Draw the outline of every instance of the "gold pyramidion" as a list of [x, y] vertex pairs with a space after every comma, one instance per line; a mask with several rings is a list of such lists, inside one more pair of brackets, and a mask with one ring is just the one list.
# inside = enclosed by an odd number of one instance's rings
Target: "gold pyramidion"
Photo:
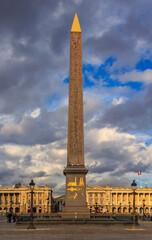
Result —
[[72, 26], [71, 31], [72, 32], [81, 32], [81, 29], [78, 18], [77, 13], [75, 13], [75, 15]]

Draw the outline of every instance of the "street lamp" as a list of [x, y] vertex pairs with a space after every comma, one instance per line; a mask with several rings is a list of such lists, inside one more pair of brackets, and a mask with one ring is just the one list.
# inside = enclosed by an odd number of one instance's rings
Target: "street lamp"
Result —
[[47, 200], [47, 213], [49, 213], [49, 197], [45, 200]]
[[96, 212], [97, 214], [97, 208], [98, 210], [97, 203], [96, 201], [96, 208], [95, 206]]
[[121, 212], [121, 202], [120, 204], [120, 214]]
[[143, 222], [145, 220], [144, 215], [145, 215], [144, 211], [145, 203], [145, 199], [143, 199]]
[[30, 213], [31, 211], [30, 218], [30, 224], [28, 228], [26, 229], [35, 229], [35, 227], [33, 223], [33, 192], [35, 184], [33, 180], [33, 178], [30, 183], [29, 183], [31, 191], [30, 194], [31, 192], [31, 208]]
[[112, 214], [114, 214], [114, 212], [113, 209], [114, 211], [113, 207], [114, 205], [112, 200]]
[[12, 205], [13, 203], [12, 198], [13, 194], [11, 192], [10, 195], [10, 199], [11, 197], [10, 202], [10, 212], [12, 212], [13, 208], [12, 210]]
[[129, 214], [130, 212], [130, 200], [129, 202]]
[[137, 184], [136, 183], [134, 179], [132, 183], [133, 184], [131, 184], [133, 192], [133, 222], [132, 229], [136, 229], [135, 222], [135, 192]]

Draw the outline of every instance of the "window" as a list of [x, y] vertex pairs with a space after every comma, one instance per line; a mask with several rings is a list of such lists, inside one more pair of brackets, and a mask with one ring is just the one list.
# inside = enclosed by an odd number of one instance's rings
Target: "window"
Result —
[[41, 200], [39, 200], [39, 204], [41, 204]]
[[89, 196], [92, 197], [92, 193], [89, 193]]
[[8, 204], [8, 201], [6, 199], [6, 204]]
[[31, 201], [29, 199], [28, 203], [30, 206]]
[[36, 197], [36, 193], [34, 193], [34, 197]]
[[103, 204], [103, 200], [101, 200], [101, 204]]
[[90, 200], [90, 204], [92, 204], [92, 200]]
[[103, 193], [100, 193], [101, 197], [103, 197]]
[[34, 204], [36, 204], [36, 200], [34, 200]]
[[97, 198], [98, 194], [98, 193], [96, 193], [95, 195]]
[[39, 193], [39, 196], [41, 196], [41, 193]]

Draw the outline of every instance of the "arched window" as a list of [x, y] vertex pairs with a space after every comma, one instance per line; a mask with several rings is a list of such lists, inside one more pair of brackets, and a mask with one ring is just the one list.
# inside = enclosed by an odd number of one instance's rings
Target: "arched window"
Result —
[[145, 210], [146, 213], [149, 213], [149, 209], [148, 206]]
[[126, 213], [127, 212], [127, 208], [125, 206], [123, 209], [123, 213]]
[[21, 210], [17, 207], [16, 209], [15, 207], [15, 213], [19, 213], [20, 211]]

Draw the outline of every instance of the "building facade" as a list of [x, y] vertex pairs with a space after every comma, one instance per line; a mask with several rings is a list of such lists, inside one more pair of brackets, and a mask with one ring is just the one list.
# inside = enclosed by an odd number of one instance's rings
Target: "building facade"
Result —
[[[99, 212], [103, 213], [107, 212], [112, 213], [131, 213], [133, 209], [133, 192], [131, 188], [116, 187], [116, 188], [115, 188], [108, 185], [104, 186], [86, 186], [86, 197], [87, 205], [90, 210], [90, 212]], [[142, 215], [143, 213], [152, 215], [152, 188], [144, 187], [146, 188], [138, 188], [136, 189], [135, 200], [135, 207], [136, 213], [138, 213]], [[56, 205], [58, 209], [58, 211], [62, 211], [64, 207], [64, 201], [65, 196], [62, 196], [55, 199], [56, 201]]]
[[[116, 187], [118, 188], [109, 187], [111, 186], [107, 185], [105, 186], [87, 186], [86, 192], [88, 208], [90, 209], [90, 211], [118, 213], [131, 213], [133, 209], [133, 190], [130, 188]], [[144, 187], [146, 188], [138, 188], [136, 189], [135, 198], [135, 209], [136, 213], [143, 214], [143, 210], [145, 212], [144, 213], [152, 215], [152, 188]]]
[[[24, 185], [17, 184], [13, 187], [7, 187], [7, 188], [0, 186], [0, 212], [6, 212], [13, 211], [14, 213], [18, 213], [27, 214], [30, 212], [31, 200], [31, 192], [30, 187], [28, 187]], [[52, 201], [52, 192], [51, 188], [47, 185], [43, 186], [36, 186], [34, 187], [33, 200], [33, 212], [39, 214], [49, 214], [51, 213]]]

